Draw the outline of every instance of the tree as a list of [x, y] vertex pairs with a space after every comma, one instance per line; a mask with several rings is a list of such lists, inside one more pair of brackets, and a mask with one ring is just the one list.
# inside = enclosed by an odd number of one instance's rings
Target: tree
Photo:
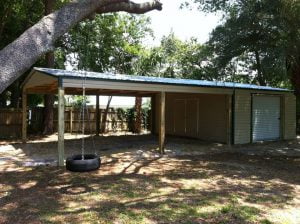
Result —
[[[0, 49], [1, 49], [14, 40], [23, 32], [35, 23], [40, 19], [43, 13], [43, 4], [41, 0], [18, 1], [14, 0], [2, 0], [0, 7]], [[6, 106], [17, 108], [20, 103], [20, 85], [27, 74], [25, 74], [9, 86], [6, 91], [0, 94], [1, 102], [1, 107], [8, 107]], [[10, 104], [6, 105], [9, 100]]]
[[[52, 94], [47, 94], [45, 95], [44, 96], [44, 119], [43, 124], [44, 122], [44, 127], [43, 134], [52, 134], [53, 132], [53, 111], [54, 99], [54, 95]], [[56, 1], [57, 0], [44, 0], [45, 10], [45, 16], [46, 16], [51, 13], [54, 9]], [[54, 60], [54, 52], [52, 51], [45, 54], [47, 55], [45, 57], [46, 61], [46, 66], [49, 68], [54, 68], [55, 65]]]
[[0, 67], [2, 68], [0, 80], [0, 93], [1, 93], [43, 55], [48, 52], [54, 49], [56, 41], [71, 28], [79, 22], [87, 18], [91, 18], [96, 14], [101, 14], [111, 12], [125, 11], [131, 13], [142, 14], [154, 9], [158, 10], [162, 10], [162, 5], [160, 2], [156, 1], [138, 4], [127, 0], [79, 0], [68, 3], [58, 10], [44, 17], [37, 23], [23, 33], [20, 37], [0, 51]]
[[135, 102], [135, 115], [134, 128], [133, 132], [138, 134], [141, 133], [142, 127], [142, 97], [136, 97]]
[[[239, 9], [231, 9], [228, 17], [224, 23], [215, 28], [208, 43], [213, 50], [213, 53], [217, 55], [215, 58], [215, 64], [220, 68], [224, 68], [234, 62], [247, 61], [244, 65], [249, 66], [243, 71], [249, 70], [249, 75], [253, 75], [253, 71], [256, 71], [253, 78], [253, 81], [261, 85], [271, 84], [271, 77], [276, 75], [277, 70], [275, 66], [273, 68], [266, 63], [275, 59], [274, 47], [276, 47], [279, 36], [278, 30], [273, 28], [275, 27], [277, 22], [274, 18], [270, 17], [269, 13], [270, 7], [278, 7], [274, 4], [268, 5], [267, 1], [249, 1], [241, 3]], [[282, 66], [282, 63], [276, 63], [277, 66]], [[272, 72], [271, 76], [267, 75]], [[278, 59], [277, 62], [281, 62]]]
[[[59, 48], [66, 56], [68, 63], [81, 70], [88, 70], [100, 72], [107, 72], [133, 74], [139, 73], [133, 65], [136, 60], [138, 60], [141, 53], [144, 49], [142, 43], [145, 38], [152, 35], [152, 31], [150, 28], [150, 22], [149, 18], [143, 15], [132, 15], [112, 13], [111, 14], [101, 15], [97, 15], [92, 21], [79, 23], [69, 32], [62, 39]], [[108, 103], [102, 118], [102, 123], [101, 132], [105, 132], [106, 123], [111, 97], [109, 97]], [[141, 116], [137, 116], [135, 120], [137, 124], [140, 123]], [[136, 110], [140, 112], [141, 102]], [[137, 102], [143, 100], [137, 96]], [[140, 133], [140, 129], [136, 131]], [[135, 114], [140, 115], [140, 113]]]
[[108, 100], [105, 111], [104, 112], [101, 123], [100, 132], [102, 133], [106, 133], [106, 126], [108, 114], [111, 101], [112, 101], [112, 96], [110, 96], [109, 95]]
[[282, 28], [283, 32], [282, 31], [283, 39], [282, 44], [286, 58], [286, 67], [292, 83], [295, 89], [296, 94], [299, 96], [300, 94], [300, 31], [299, 33], [300, 27], [300, 2], [295, 0], [283, 0], [283, 6], [280, 15], [283, 22]]
[[111, 14], [97, 15], [92, 21], [79, 23], [69, 32], [62, 39], [59, 45], [62, 52], [67, 56], [72, 56], [67, 58], [68, 63], [71, 64], [78, 69], [89, 70], [99, 72], [108, 72], [132, 74], [137, 72], [132, 65], [135, 60], [139, 58], [140, 52], [143, 49], [142, 42], [145, 38], [152, 35], [152, 31], [149, 27], [150, 23], [149, 18], [143, 15], [132, 15], [112, 13]]
[[199, 79], [213, 79], [213, 77], [207, 68], [207, 62], [208, 60], [207, 55], [208, 55], [206, 46], [201, 45], [196, 38], [191, 38], [190, 40], [182, 41], [176, 37], [172, 31], [169, 35], [163, 37], [159, 46], [148, 49], [141, 52], [139, 60], [134, 65], [139, 74], [145, 75], [165, 77], [176, 78]]
[[[288, 87], [288, 77], [294, 77], [297, 81], [297, 75], [299, 55], [299, 31], [299, 19], [300, 5], [299, 1], [289, 0], [264, 0], [260, 1], [256, 0], [245, 1], [241, 0], [228, 1], [220, 0], [194, 0], [193, 2], [197, 4], [200, 10], [207, 12], [214, 12], [218, 11], [223, 13], [223, 17], [222, 24], [215, 28], [208, 43], [212, 53], [212, 61], [219, 74], [223, 74], [227, 78], [238, 75], [242, 73], [247, 74], [249, 81], [262, 85], [266, 85], [283, 86]], [[295, 81], [293, 86], [300, 89]]]

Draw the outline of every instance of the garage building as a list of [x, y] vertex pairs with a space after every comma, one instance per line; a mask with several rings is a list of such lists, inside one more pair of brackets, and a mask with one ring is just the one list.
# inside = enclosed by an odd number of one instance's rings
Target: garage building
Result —
[[294, 139], [296, 135], [296, 98], [290, 90], [263, 86], [226, 82], [180, 79], [125, 75], [89, 72], [71, 71], [43, 68], [34, 68], [23, 84], [23, 140], [26, 141], [26, 94], [58, 94], [59, 99], [58, 112], [59, 117], [58, 132], [59, 164], [63, 165], [64, 153], [64, 136], [64, 94], [75, 95], [81, 95], [84, 80], [87, 95], [102, 95], [137, 96], [152, 97], [152, 133], [159, 133], [159, 148], [163, 153], [165, 134], [170, 135], [189, 137], [230, 144], [243, 144], [260, 141], [290, 139]]
[[228, 88], [223, 88], [223, 93], [215, 93], [216, 89], [210, 89], [211, 93], [194, 93], [190, 94], [184, 93], [166, 93], [166, 134], [178, 136], [183, 136], [224, 143], [243, 144], [261, 141], [288, 139], [294, 139], [296, 136], [296, 103], [295, 96], [290, 92], [285, 90], [258, 86], [251, 85], [251, 89], [248, 85], [238, 84], [239, 88], [232, 89]]

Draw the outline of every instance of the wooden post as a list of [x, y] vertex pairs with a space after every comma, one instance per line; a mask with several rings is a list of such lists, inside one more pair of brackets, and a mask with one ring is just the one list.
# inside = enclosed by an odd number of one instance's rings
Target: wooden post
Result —
[[64, 166], [64, 87], [63, 89], [61, 80], [59, 80], [58, 93], [58, 166]]
[[70, 116], [69, 114], [70, 118], [70, 132], [72, 135], [73, 129], [73, 106], [71, 106], [70, 109]]
[[96, 135], [99, 136], [100, 130], [100, 114], [99, 105], [100, 107], [99, 102], [99, 94], [97, 94], [96, 97]]
[[232, 110], [232, 97], [233, 96], [229, 95], [227, 97], [228, 100], [226, 101], [228, 102], [227, 109], [228, 113], [226, 114], [228, 115], [227, 120], [228, 124], [227, 125], [227, 143], [230, 147], [231, 146], [232, 138]]
[[154, 115], [156, 115], [155, 111], [156, 113], [155, 108], [156, 110], [155, 105], [155, 96], [151, 96], [151, 107], [150, 122], [150, 128], [151, 134], [155, 134], [155, 126], [156, 116]]
[[27, 140], [27, 95], [25, 91], [26, 90], [23, 90], [22, 95], [22, 140], [25, 144]]
[[161, 92], [160, 95], [160, 100], [159, 117], [159, 150], [161, 154], [163, 154], [165, 153], [164, 149], [165, 143], [165, 92]]

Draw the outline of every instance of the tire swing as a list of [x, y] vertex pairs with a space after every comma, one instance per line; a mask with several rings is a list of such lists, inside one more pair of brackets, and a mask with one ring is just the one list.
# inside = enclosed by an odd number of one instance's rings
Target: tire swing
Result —
[[85, 172], [92, 171], [96, 170], [100, 168], [101, 162], [100, 156], [98, 156], [95, 150], [95, 145], [94, 140], [92, 135], [92, 137], [94, 152], [94, 154], [85, 154], [85, 141], [84, 137], [85, 131], [85, 112], [86, 110], [88, 123], [90, 130], [90, 135], [91, 133], [91, 128], [88, 109], [86, 105], [86, 96], [85, 91], [86, 75], [87, 73], [86, 68], [84, 72], [83, 70], [82, 79], [82, 98], [81, 103], [80, 114], [79, 116], [81, 121], [82, 134], [81, 143], [81, 154], [77, 154], [69, 157], [66, 160], [66, 169], [70, 171], [77, 172]]
[[[81, 154], [77, 154], [69, 157], [66, 160], [66, 169], [70, 171], [77, 172], [84, 172], [93, 171], [99, 169], [101, 164], [101, 160], [99, 156], [98, 156], [95, 151], [94, 154], [86, 154], [85, 151], [85, 140], [84, 136], [85, 132], [85, 110], [87, 111], [87, 115], [89, 127], [91, 127], [90, 122], [89, 116], [88, 109], [86, 105], [85, 84], [86, 76], [86, 72], [85, 72], [82, 84], [83, 93], [82, 91], [82, 100], [80, 112], [80, 118], [82, 117], [81, 122], [82, 120], [81, 128], [82, 126], [81, 150]], [[95, 146], [93, 137], [92, 135], [93, 147], [95, 150]]]

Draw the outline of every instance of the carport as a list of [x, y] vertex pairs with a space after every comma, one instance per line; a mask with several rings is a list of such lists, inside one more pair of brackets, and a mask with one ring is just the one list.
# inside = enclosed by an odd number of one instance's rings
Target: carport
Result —
[[[96, 95], [96, 117], [99, 118], [99, 95], [134, 96], [151, 97], [153, 119], [152, 132], [158, 134], [160, 154], [164, 152], [165, 135], [189, 137], [231, 144], [242, 144], [263, 140], [291, 139], [296, 137], [295, 130], [295, 96], [288, 90], [284, 89], [236, 83], [212, 81], [207, 81], [152, 77], [114, 74], [63, 70], [43, 68], [34, 68], [23, 84], [23, 118], [22, 137], [25, 142], [27, 138], [27, 124], [26, 120], [27, 106], [27, 94], [58, 94], [58, 162], [59, 166], [64, 166], [64, 95], [82, 95], [83, 79], [85, 80], [86, 95]], [[96, 129], [99, 134], [99, 119], [97, 119]]]

